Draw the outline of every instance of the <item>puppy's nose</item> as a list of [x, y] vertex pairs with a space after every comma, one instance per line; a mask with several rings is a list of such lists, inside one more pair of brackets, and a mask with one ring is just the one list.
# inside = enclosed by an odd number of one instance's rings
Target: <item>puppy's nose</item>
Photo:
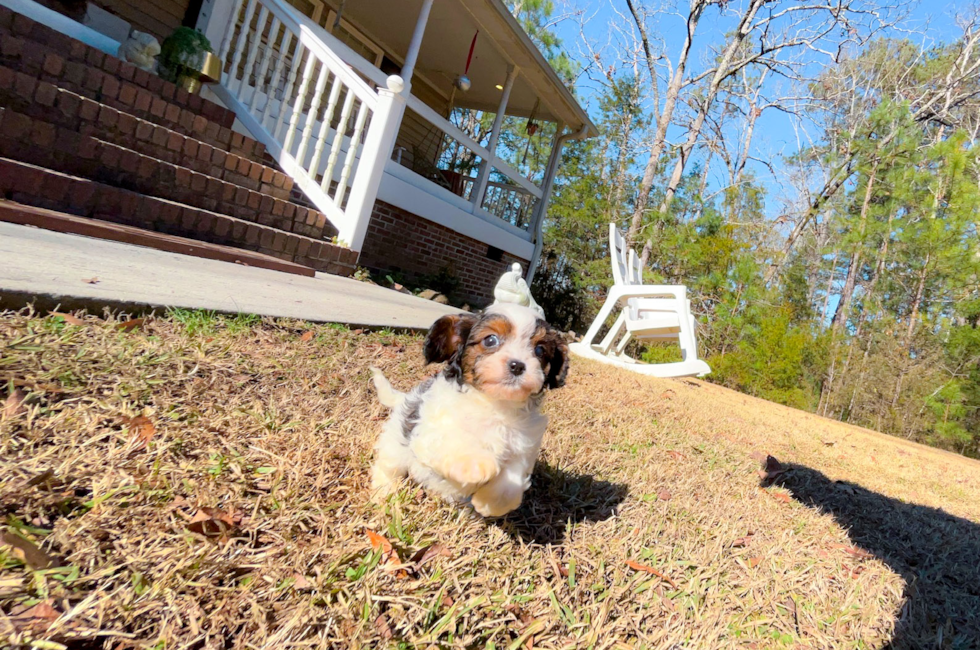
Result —
[[526, 366], [524, 362], [517, 360], [511, 360], [509, 363], [509, 367], [512, 374], [518, 376], [524, 373]]

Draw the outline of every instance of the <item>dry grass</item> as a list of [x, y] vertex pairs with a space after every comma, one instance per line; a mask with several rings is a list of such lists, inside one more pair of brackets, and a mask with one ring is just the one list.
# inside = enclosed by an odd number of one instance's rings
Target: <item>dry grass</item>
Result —
[[[832, 422], [696, 381], [643, 378], [575, 358], [569, 385], [547, 402], [552, 422], [532, 490], [520, 512], [490, 524], [408, 487], [380, 510], [369, 503], [366, 485], [371, 445], [384, 415], [369, 386], [367, 366], [377, 364], [403, 389], [424, 376], [416, 336], [181, 312], [126, 332], [90, 315], [81, 325], [27, 314], [0, 314], [0, 397], [19, 389], [0, 412], [0, 513], [7, 528], [0, 550], [0, 637], [7, 646], [148, 648], [427, 647], [556, 648], [675, 647], [948, 648], [972, 648], [980, 644], [980, 464], [951, 455]], [[759, 460], [769, 453], [783, 461], [785, 470], [759, 482]], [[365, 527], [383, 534], [397, 556], [372, 546]]]

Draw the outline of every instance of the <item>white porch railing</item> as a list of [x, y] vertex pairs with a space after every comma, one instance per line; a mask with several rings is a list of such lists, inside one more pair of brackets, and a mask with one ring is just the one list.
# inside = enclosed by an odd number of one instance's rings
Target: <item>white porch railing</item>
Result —
[[[219, 55], [225, 65], [221, 83], [213, 88], [221, 100], [234, 111], [246, 129], [263, 144], [295, 182], [339, 231], [338, 237], [356, 250], [360, 250], [380, 183], [407, 105], [423, 120], [479, 157], [486, 169], [484, 177], [497, 176], [506, 182], [467, 183], [467, 211], [489, 222], [499, 218], [513, 226], [520, 237], [528, 239], [534, 206], [542, 200], [543, 190], [414, 95], [405, 91], [405, 83], [397, 76], [389, 77], [284, 0], [226, 0], [222, 11], [212, 14], [206, 31], [213, 43], [220, 43]], [[420, 186], [429, 182], [419, 178]]]
[[[493, 181], [488, 181], [483, 202], [481, 206], [483, 210], [521, 229], [526, 231], [530, 228], [532, 215], [537, 197], [524, 188], [510, 184]], [[469, 196], [473, 190], [476, 178], [466, 178], [463, 182], [463, 196]]]
[[338, 238], [356, 250], [360, 250], [384, 168], [404, 109], [403, 82], [396, 76], [385, 79], [375, 67], [375, 72], [385, 86], [375, 91], [336, 52], [344, 47], [329, 34], [282, 0], [234, 0], [233, 10], [223, 30], [219, 55], [226, 65], [220, 82], [214, 89], [224, 103], [235, 112], [240, 121], [267, 150], [339, 232]]
[[[492, 168], [539, 200], [542, 196], [542, 190], [492, 152], [482, 146], [457, 127], [415, 96], [407, 97], [408, 106], [423, 119], [477, 155]], [[470, 197], [476, 207], [482, 205], [484, 197]]]

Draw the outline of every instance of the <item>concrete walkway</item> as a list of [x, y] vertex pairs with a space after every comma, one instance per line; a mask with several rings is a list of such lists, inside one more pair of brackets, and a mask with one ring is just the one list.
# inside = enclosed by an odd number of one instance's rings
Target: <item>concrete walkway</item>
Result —
[[337, 322], [354, 326], [426, 329], [439, 317], [459, 310], [370, 284], [320, 273], [313, 278], [176, 254], [119, 243], [0, 222], [0, 305], [13, 308], [32, 301], [45, 310], [60, 304], [62, 309], [85, 307], [98, 310], [103, 306], [132, 309], [174, 307], [297, 318], [317, 322]]

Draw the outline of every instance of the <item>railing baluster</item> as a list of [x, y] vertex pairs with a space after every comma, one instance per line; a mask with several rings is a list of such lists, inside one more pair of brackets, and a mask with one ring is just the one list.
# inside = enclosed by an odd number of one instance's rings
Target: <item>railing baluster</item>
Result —
[[[255, 113], [256, 101], [260, 90], [264, 88], [266, 75], [270, 64], [275, 40], [278, 34], [280, 23], [279, 19], [273, 15], [266, 47], [261, 61], [253, 93], [249, 105], [249, 112]], [[266, 104], [269, 102], [269, 93], [266, 88], [265, 93], [267, 97]], [[259, 30], [259, 40], [261, 44], [262, 29]]]
[[[300, 165], [305, 167], [305, 156], [309, 142], [312, 137], [313, 130], [322, 100], [329, 72], [325, 63], [320, 61], [320, 69], [314, 91], [314, 95], [297, 152], [296, 158]], [[316, 170], [313, 168], [309, 168], [310, 173], [315, 177]], [[321, 130], [327, 126], [321, 126]]]
[[328, 136], [340, 91], [343, 86], [341, 81], [335, 76], [334, 76], [328, 101], [323, 118], [316, 143], [312, 160], [310, 166], [311, 173], [314, 177], [318, 171], [324, 145]]
[[304, 110], [315, 59], [313, 52], [309, 52], [303, 72], [300, 87], [287, 130], [283, 142], [283, 151], [289, 153], [295, 136], [295, 132], [298, 127], [300, 114]]
[[[242, 92], [248, 84], [250, 76], [254, 70], [254, 66], [257, 55], [261, 45], [261, 38], [264, 26], [269, 14], [268, 8], [263, 3], [256, 24], [256, 30], [250, 33], [248, 45], [248, 54], [243, 71], [243, 75], [238, 87], [238, 96], [243, 97]], [[257, 87], [253, 87], [253, 96], [256, 88]]]
[[[243, 48], [247, 46], [249, 39], [245, 38], [246, 34], [250, 31], [252, 17], [254, 13], [256, 5], [256, 0], [249, 0], [241, 30], [237, 39], [233, 58], [230, 71], [230, 78], [226, 86], [231, 92], [233, 83], [237, 78], [238, 68], [242, 58]], [[239, 83], [238, 90], [241, 91], [242, 83]], [[244, 74], [247, 76], [247, 69]], [[236, 97], [240, 96], [236, 93]]]
[[349, 119], [354, 98], [353, 92], [346, 88], [346, 95], [341, 114], [331, 145], [330, 153], [326, 169], [321, 184], [321, 188], [325, 192], [329, 194], [329, 189], [331, 178], [339, 156], [347, 123]]
[[340, 179], [339, 180], [335, 200], [338, 206], [341, 206], [347, 190], [347, 182], [350, 176], [355, 160], [357, 152], [361, 145], [361, 137], [367, 116], [367, 106], [361, 101], [356, 118], [354, 132], [351, 138]]
[[231, 21], [227, 28], [219, 50], [219, 57], [222, 62], [226, 61], [227, 55], [230, 49], [237, 25], [237, 21], [241, 11], [243, 0], [234, 0], [234, 9], [231, 15]]
[[[267, 120], [270, 114], [272, 103], [275, 99], [275, 95], [282, 75], [288, 53], [293, 40], [293, 35], [291, 31], [286, 29], [280, 49], [276, 64], [270, 81], [267, 101], [260, 118], [260, 124], [264, 127]], [[280, 106], [280, 114], [285, 103], [286, 97], [284, 93]], [[297, 43], [297, 51], [299, 48]]]
[[[284, 123], [286, 110], [288, 104], [291, 100], [299, 70], [303, 63], [304, 48], [301, 42], [297, 38], [296, 47], [296, 51], [291, 61], [291, 68], [288, 76], [287, 83], [281, 103], [276, 123], [272, 133], [273, 139], [280, 140], [279, 132]], [[310, 53], [308, 55], [311, 59], [314, 55]]]

